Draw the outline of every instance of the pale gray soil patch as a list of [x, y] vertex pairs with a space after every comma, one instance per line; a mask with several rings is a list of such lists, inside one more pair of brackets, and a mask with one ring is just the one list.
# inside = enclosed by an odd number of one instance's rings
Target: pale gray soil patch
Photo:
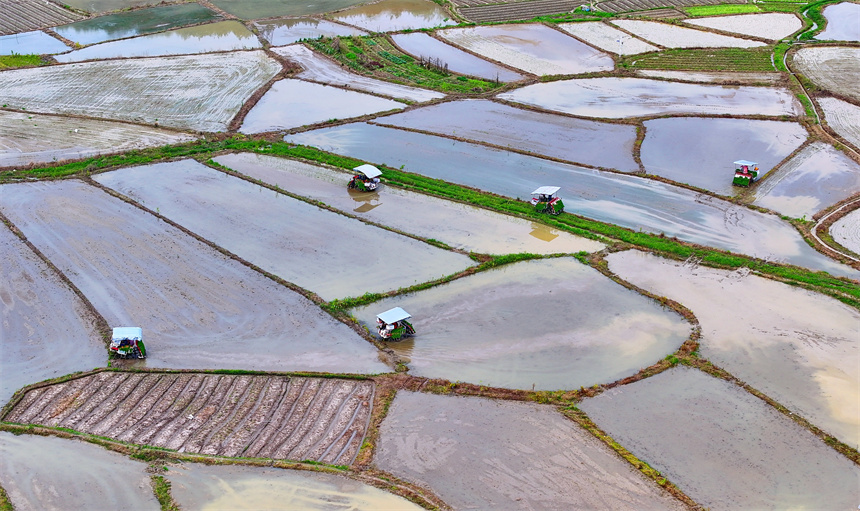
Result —
[[375, 330], [375, 314], [400, 306], [412, 314], [416, 335], [403, 341], [387, 343], [395, 352], [410, 359], [411, 374], [500, 387], [544, 390], [571, 389], [616, 381], [654, 363], [676, 350], [688, 338], [691, 328], [680, 316], [633, 291], [623, 287], [574, 259], [567, 258], [524, 262], [470, 276], [439, 287], [387, 299], [351, 311], [364, 325]]
[[834, 240], [839, 244], [857, 254], [860, 254], [860, 210], [856, 210], [846, 215], [838, 220], [830, 227], [829, 231]]
[[80, 159], [106, 153], [112, 153], [158, 146], [177, 144], [197, 139], [196, 136], [159, 129], [108, 121], [0, 111], [0, 167], [22, 166], [34, 163], [39, 164], [70, 159]]
[[72, 22], [83, 18], [82, 16], [65, 9], [59, 5], [52, 2], [40, 0], [16, 0], [14, 1], [3, 1], [2, 6], [3, 14], [0, 18], [0, 35], [7, 35], [34, 30]]
[[363, 30], [324, 20], [309, 17], [307, 18], [289, 18], [255, 23], [262, 37], [274, 46], [288, 45], [303, 39], [313, 39], [323, 36], [327, 37], [359, 35], [367, 35]]
[[607, 24], [600, 22], [588, 22], [584, 23], [564, 23], [557, 25], [562, 29], [582, 40], [605, 51], [611, 52], [620, 55], [629, 55], [659, 50], [659, 48], [632, 36]]
[[212, 466], [201, 464], [184, 464], [180, 466], [171, 466], [165, 476], [172, 482], [171, 495], [185, 509], [227, 510], [246, 509], [290, 509], [306, 511], [421, 511], [422, 508], [402, 498], [346, 477], [332, 474], [259, 467], [235, 466]]
[[806, 47], [799, 50], [793, 55], [793, 66], [801, 73], [820, 86], [835, 93], [849, 97], [860, 102], [860, 89], [857, 85], [860, 81], [860, 47], [829, 47]]
[[352, 25], [374, 32], [387, 32], [411, 29], [431, 28], [456, 24], [444, 8], [429, 0], [384, 0], [373, 3], [354, 7], [334, 15], [335, 20]]
[[682, 505], [653, 483], [648, 481], [599, 441], [562, 416], [552, 407], [530, 403], [498, 401], [474, 397], [446, 396], [399, 391], [381, 428], [378, 449], [374, 461], [383, 470], [430, 488], [455, 509], [533, 510], [610, 509], [683, 509]]
[[739, 48], [748, 48], [766, 46], [763, 42], [732, 37], [689, 28], [682, 27], [664, 23], [649, 21], [622, 19], [613, 20], [609, 22], [652, 43], [668, 48], [734, 47]]
[[297, 2], [293, 0], [215, 0], [211, 2], [221, 9], [244, 20], [250, 20], [283, 16], [302, 16], [339, 10], [359, 3], [363, 0], [311, 0], [303, 2]]
[[730, 82], [738, 82], [751, 85], [762, 84], [775, 84], [779, 82], [783, 76], [782, 74], [777, 72], [767, 73], [743, 72], [700, 72], [659, 70], [637, 69], [634, 73], [645, 78], [665, 78], [673, 80], [709, 83]]
[[97, 176], [98, 181], [126, 195], [207, 239], [268, 271], [314, 292], [327, 300], [396, 289], [459, 272], [474, 264], [467, 256], [447, 251], [314, 206], [209, 168], [193, 160], [127, 168]]
[[24, 69], [14, 69], [0, 73], [0, 104], [8, 104], [9, 108], [48, 113], [82, 115], [203, 131], [225, 131], [229, 123], [249, 96], [281, 71], [281, 66], [260, 50], [215, 54], [93, 62]]
[[760, 185], [754, 203], [794, 218], [806, 217], [810, 219], [817, 212], [860, 192], [860, 166], [844, 154], [828, 144], [816, 142], [804, 149]]
[[395, 34], [390, 36], [394, 43], [405, 52], [421, 59], [438, 59], [439, 63], [451, 71], [457, 73], [497, 81], [508, 82], [520, 80], [523, 76], [502, 66], [484, 60], [436, 39], [425, 33], [419, 32]]
[[817, 99], [826, 119], [827, 125], [833, 129], [836, 133], [844, 138], [856, 148], [860, 148], [860, 107], [835, 98], [827, 97]]
[[41, 31], [32, 31], [30, 32], [21, 33], [5, 36], [0, 36], [0, 55], [10, 55], [14, 54], [27, 55], [53, 54], [67, 51], [71, 49], [59, 40]]
[[457, 0], [453, 3], [460, 5], [473, 5], [473, 7], [463, 7], [459, 9], [461, 15], [467, 19], [478, 23], [517, 20], [528, 20], [540, 16], [558, 13], [570, 12], [581, 4], [576, 0], [531, 0], [525, 1], [515, 0], [504, 3], [498, 3], [494, 0]]
[[824, 40], [855, 41], [860, 41], [860, 5], [849, 2], [844, 2], [828, 6], [823, 10], [823, 14], [827, 21], [827, 25], [824, 31], [817, 35], [815, 39]]
[[683, 20], [688, 24], [751, 36], [759, 37], [775, 41], [786, 37], [801, 29], [803, 25], [800, 19], [794, 13], [783, 13], [773, 12], [771, 13], [759, 13], [725, 16], [708, 17]]
[[668, 6], [681, 7], [696, 5], [730, 4], [747, 3], [746, 0], [611, 0], [600, 2], [598, 7], [601, 11], [616, 13], [628, 11], [657, 9]]
[[760, 400], [732, 384], [692, 369], [679, 367], [652, 377], [608, 391], [579, 405], [597, 425], [639, 458], [664, 474], [696, 502], [712, 510], [761, 509], [853, 509], [860, 500], [860, 469], [810, 433]]
[[274, 83], [272, 87], [249, 112], [239, 130], [243, 133], [257, 133], [289, 129], [338, 119], [358, 117], [383, 111], [404, 109], [406, 105], [395, 101], [357, 92], [294, 79], [285, 79]]
[[340, 322], [335, 321], [306, 298], [276, 283], [150, 215], [99, 190], [75, 180], [52, 182], [4, 185], [0, 200], [0, 209], [79, 288], [112, 326], [138, 325], [144, 329], [148, 351], [145, 364], [151, 367], [194, 368], [233, 368], [267, 370], [309, 370], [339, 372], [385, 372], [388, 367], [378, 361], [377, 350]]
[[106, 502], [113, 509], [158, 510], [159, 506], [151, 487], [146, 463], [133, 460], [97, 446], [74, 440], [28, 435], [17, 436], [6, 432], [0, 432], [0, 479], [16, 511], [35, 511], [85, 509], [96, 510], [105, 508]]
[[107, 358], [107, 351], [98, 333], [95, 318], [82, 302], [38, 256], [4, 226], [0, 227], [0, 339], [0, 403], [5, 403], [17, 389], [29, 384], [77, 371], [82, 371], [105, 365]]
[[640, 169], [633, 157], [633, 148], [636, 137], [636, 126], [589, 121], [517, 108], [485, 100], [465, 100], [444, 103], [376, 119], [373, 123], [409, 128], [478, 141], [578, 163], [617, 169], [626, 172], [634, 172]]
[[775, 116], [788, 115], [799, 115], [803, 110], [799, 103], [787, 89], [780, 87], [731, 87], [714, 85], [677, 83], [636, 78], [605, 77], [599, 78], [565, 80], [531, 85], [510, 92], [499, 94], [498, 98], [571, 114], [592, 117], [617, 118], [690, 113], [694, 114], [765, 115]]
[[857, 343], [858, 312], [832, 298], [748, 274], [743, 271], [730, 272], [667, 260], [635, 251], [609, 255], [610, 268], [622, 278], [655, 293], [678, 301], [692, 310], [702, 325], [701, 351], [703, 356], [812, 422], [824, 430], [856, 448], [860, 443], [860, 347]]
[[315, 53], [303, 45], [294, 45], [281, 48], [273, 48], [272, 51], [297, 63], [305, 69], [295, 77], [326, 84], [341, 85], [356, 89], [375, 93], [390, 97], [420, 102], [443, 98], [444, 94], [439, 92], [396, 84], [352, 73], [339, 64]]
[[308, 459], [329, 464], [347, 465], [353, 462], [364, 436], [372, 408], [374, 385], [369, 381], [272, 376], [139, 373], [100, 373], [49, 387], [29, 391], [7, 416], [6, 421], [70, 428], [80, 432], [109, 437], [130, 443], [151, 445], [186, 452], [232, 457], [248, 457], [302, 460]]
[[436, 239], [461, 250], [498, 254], [527, 252], [536, 254], [590, 252], [602, 249], [603, 244], [566, 233], [535, 222], [504, 215], [479, 208], [395, 188], [384, 187], [375, 192], [365, 193], [346, 190], [351, 174], [292, 160], [248, 153], [217, 156], [215, 161], [239, 172], [302, 196], [321, 201], [342, 211], [419, 236]]
[[647, 133], [641, 147], [641, 159], [647, 173], [656, 175], [728, 196], [736, 194], [740, 188], [732, 185], [736, 167], [732, 162], [742, 159], [752, 160], [758, 163], [760, 179], [769, 173], [773, 167], [787, 157], [807, 139], [808, 133], [799, 123], [789, 122], [737, 119], [691, 118], [686, 117], [648, 120], [644, 124]]

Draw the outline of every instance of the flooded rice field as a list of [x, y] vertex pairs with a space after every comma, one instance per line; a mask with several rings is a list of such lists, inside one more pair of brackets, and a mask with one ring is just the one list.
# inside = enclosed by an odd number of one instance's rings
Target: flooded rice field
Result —
[[247, 115], [240, 129], [241, 133], [257, 133], [284, 130], [323, 122], [334, 119], [358, 117], [383, 111], [400, 110], [407, 106], [403, 103], [362, 93], [294, 79], [286, 79], [275, 82], [272, 86]]
[[3, 3], [4, 16], [0, 17], [0, 36], [15, 34], [72, 22], [84, 18], [81, 14], [70, 11], [55, 3], [38, 0], [18, 0], [13, 2], [9, 1]]
[[355, 89], [371, 92], [381, 95], [418, 102], [428, 101], [445, 97], [443, 93], [430, 90], [407, 86], [384, 81], [352, 73], [336, 62], [315, 53], [305, 46], [295, 45], [281, 48], [273, 48], [272, 51], [286, 58], [299, 64], [305, 70], [295, 76], [299, 78], [325, 84], [340, 85]]
[[742, 119], [686, 118], [676, 118], [655, 119], [644, 122], [646, 133], [641, 149], [641, 160], [646, 172], [727, 196], [735, 195], [740, 188], [732, 185], [735, 169], [734, 160], [747, 159], [758, 163], [760, 179], [764, 177], [778, 164], [804, 143], [809, 135], [799, 123]]
[[633, 158], [633, 150], [637, 135], [635, 126], [592, 121], [522, 109], [486, 100], [465, 100], [448, 102], [409, 111], [405, 113], [374, 119], [373, 123], [430, 132], [443, 135], [488, 143], [496, 146], [564, 160], [571, 162], [615, 169], [628, 172], [639, 171], [639, 165]]
[[385, 372], [389, 368], [378, 360], [377, 350], [343, 324], [332, 319], [309, 300], [233, 260], [149, 214], [78, 180], [6, 185], [0, 189], [0, 211], [73, 282], [111, 326], [141, 325], [145, 331], [149, 366], [171, 368], [225, 368], [271, 370], [310, 370], [340, 372]]
[[816, 98], [826, 118], [827, 125], [856, 148], [860, 148], [860, 107], [838, 99], [830, 97]]
[[787, 89], [780, 87], [770, 87], [728, 86], [682, 83], [635, 78], [604, 77], [598, 78], [566, 80], [535, 84], [497, 95], [498, 98], [550, 110], [581, 116], [604, 118], [626, 118], [658, 115], [681, 114], [794, 116], [802, 113], [802, 107]]
[[531, 403], [496, 401], [475, 397], [448, 396], [399, 391], [381, 428], [375, 462], [380, 468], [414, 483], [433, 488], [441, 498], [455, 509], [529, 510], [534, 509], [683, 509], [682, 505], [638, 473], [602, 443], [561, 415], [552, 407]]
[[687, 24], [750, 36], [762, 38], [774, 41], [782, 39], [800, 30], [804, 24], [794, 13], [786, 13], [772, 12], [770, 13], [762, 13], [709, 17], [683, 20]]
[[281, 66], [261, 50], [215, 54], [123, 60], [112, 60], [34, 68], [8, 70], [0, 73], [0, 104], [7, 104], [9, 108], [37, 112], [78, 115], [204, 131], [223, 131], [250, 95], [281, 71]]
[[562, 29], [583, 41], [602, 50], [614, 53], [618, 55], [629, 55], [659, 50], [659, 48], [632, 36], [607, 24], [599, 22], [586, 22], [582, 23], [565, 23], [557, 25]]
[[825, 47], [804, 47], [793, 54], [793, 62], [794, 68], [819, 86], [834, 93], [850, 98], [856, 101], [860, 101], [860, 88], [856, 87], [860, 80], [860, 47], [844, 47], [829, 46]]
[[60, 62], [75, 62], [89, 60], [134, 57], [148, 57], [242, 50], [261, 48], [261, 44], [257, 37], [241, 23], [237, 21], [226, 21], [184, 28], [138, 37], [94, 45], [55, 57]]
[[543, 25], [530, 24], [512, 25], [482, 26], [451, 29], [437, 31], [437, 35], [452, 43], [484, 57], [536, 75], [574, 74], [614, 70], [614, 61], [607, 55], [575, 39]]
[[316, 293], [326, 300], [362, 295], [366, 292], [381, 292], [409, 286], [459, 272], [474, 264], [467, 256], [450, 252], [315, 206], [212, 169], [191, 159], [174, 162], [127, 168], [97, 176], [99, 182], [127, 196], [269, 272]]
[[43, 164], [70, 159], [78, 159], [97, 155], [158, 146], [177, 144], [193, 140], [198, 137], [166, 130], [117, 122], [14, 112], [0, 111], [0, 167], [24, 166], [31, 164]]
[[374, 328], [376, 314], [397, 306], [412, 313], [416, 335], [403, 341], [387, 343], [394, 351], [410, 360], [411, 374], [499, 387], [545, 390], [568, 389], [615, 381], [652, 364], [673, 352], [687, 339], [691, 328], [680, 316], [635, 292], [625, 288], [572, 258], [560, 258], [519, 263], [494, 269], [427, 290], [386, 299], [351, 311], [364, 325]]
[[495, 81], [510, 82], [522, 79], [522, 75], [502, 66], [487, 61], [443, 42], [425, 33], [419, 32], [392, 34], [391, 39], [401, 50], [418, 58], [437, 59], [453, 72]]
[[601, 243], [576, 236], [531, 221], [503, 215], [480, 208], [399, 189], [386, 187], [374, 192], [365, 193], [350, 191], [346, 188], [351, 174], [292, 160], [248, 153], [224, 155], [214, 158], [216, 162], [251, 177], [301, 196], [320, 201], [344, 212], [415, 235], [435, 239], [459, 249], [481, 253], [501, 254], [526, 252], [539, 254], [589, 252], [597, 251], [605, 247]]
[[811, 218], [817, 212], [860, 192], [860, 166], [846, 155], [832, 146], [821, 142], [815, 142], [802, 150], [759, 186], [754, 203], [794, 218]]
[[445, 9], [439, 5], [429, 0], [382, 0], [377, 2], [365, 4], [360, 6], [351, 8], [333, 15], [335, 20], [373, 32], [389, 32], [410, 29], [418, 29], [438, 27], [456, 24]]
[[257, 28], [261, 36], [273, 46], [279, 46], [291, 44], [302, 39], [313, 39], [322, 36], [327, 37], [361, 35], [367, 34], [362, 30], [326, 20], [308, 17], [301, 18], [291, 18], [258, 22], [254, 24]]
[[734, 385], [701, 372], [681, 366], [635, 383], [610, 390], [579, 405], [599, 427], [637, 456], [676, 484], [700, 505], [713, 510], [754, 509], [854, 509], [860, 496], [860, 469], [810, 433], [757, 398]]
[[723, 82], [740, 83], [750, 85], [765, 85], [777, 84], [783, 80], [783, 74], [776, 72], [702, 72], [659, 70], [639, 69], [634, 72], [639, 76], [646, 78], [663, 78], [675, 81], [683, 81], [707, 83], [719, 83]]
[[41, 31], [32, 31], [12, 35], [0, 36], [0, 55], [29, 55], [33, 54], [37, 55], [61, 53], [70, 49], [65, 43]]
[[836, 221], [830, 228], [829, 232], [835, 241], [856, 254], [860, 254], [860, 210], [855, 210]]
[[312, 145], [328, 151], [398, 168], [402, 165], [405, 170], [511, 197], [528, 198], [532, 189], [549, 184], [562, 187], [558, 195], [565, 201], [566, 211], [633, 229], [676, 236], [690, 242], [721, 248], [762, 258], [779, 260], [816, 269], [824, 269], [836, 275], [859, 275], [856, 271], [838, 263], [812, 249], [792, 226], [773, 215], [769, 215], [675, 186], [638, 177], [587, 169], [443, 138], [359, 123], [305, 132], [285, 137], [288, 142]]
[[212, 0], [212, 4], [226, 12], [244, 20], [250, 20], [286, 16], [304, 16], [323, 13], [343, 9], [361, 3], [362, 0], [310, 0], [303, 2], [296, 2], [292, 0], [256, 0], [252, 2], [245, 0]]
[[233, 457], [309, 460], [330, 464], [350, 465], [355, 457], [364, 437], [373, 403], [374, 385], [368, 381], [273, 376], [227, 375], [183, 373], [128, 373], [107, 371], [28, 391], [3, 419], [10, 422], [60, 427], [131, 443], [149, 445], [184, 452]]
[[58, 27], [54, 29], [58, 34], [80, 45], [88, 45], [112, 40], [121, 39], [168, 30], [194, 24], [205, 23], [222, 19], [220, 15], [196, 3], [185, 3], [124, 12], [89, 19]]
[[850, 2], [844, 2], [833, 5], [830, 5], [824, 8], [822, 13], [827, 20], [827, 25], [824, 31], [817, 35], [815, 39], [822, 40], [847, 41], [860, 41], [860, 5]]
[[31, 383], [105, 365], [107, 361], [107, 351], [97, 330], [96, 319], [86, 306], [39, 257], [5, 226], [0, 226], [0, 283], [0, 347], [0, 402], [5, 403], [17, 389]]
[[687, 48], [720, 47], [748, 48], [766, 46], [763, 42], [722, 35], [695, 29], [687, 28], [659, 22], [627, 19], [614, 19], [610, 23], [647, 41], [666, 48]]
[[609, 255], [610, 269], [622, 278], [650, 291], [682, 303], [693, 311], [702, 326], [701, 353], [706, 358], [853, 447], [860, 445], [860, 349], [856, 341], [860, 313], [832, 298], [738, 271], [717, 270], [663, 259], [636, 251]]
[[78, 9], [94, 13], [100, 13], [119, 10], [158, 4], [159, 0], [67, 0], [66, 4]]
[[340, 475], [300, 470], [288, 470], [266, 467], [232, 466], [228, 465], [218, 466], [190, 463], [169, 467], [165, 476], [171, 483], [171, 495], [185, 509], [204, 509], [208, 511], [230, 511], [240, 509], [290, 509], [308, 511], [419, 511], [423, 509], [405, 499]]
[[159, 504], [152, 490], [146, 462], [133, 460], [125, 456], [85, 442], [47, 436], [27, 435], [17, 436], [11, 433], [0, 431], [0, 479], [11, 503], [16, 511], [36, 511], [82, 509], [103, 509], [106, 502], [116, 509], [159, 510]]

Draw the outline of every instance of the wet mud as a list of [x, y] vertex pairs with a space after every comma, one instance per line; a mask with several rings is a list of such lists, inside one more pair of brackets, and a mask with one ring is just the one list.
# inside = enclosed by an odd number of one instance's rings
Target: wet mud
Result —
[[860, 209], [844, 216], [835, 222], [830, 228], [829, 232], [836, 242], [855, 253], [860, 255]]
[[827, 125], [856, 148], [860, 148], [860, 107], [844, 101], [835, 98], [827, 97], [825, 98], [816, 98], [826, 118]]
[[585, 23], [563, 23], [558, 25], [561, 29], [594, 46], [606, 51], [621, 55], [629, 55], [659, 50], [657, 47], [634, 37], [605, 23], [599, 22], [587, 22]]
[[436, 59], [448, 69], [453, 72], [495, 81], [508, 82], [520, 80], [523, 76], [502, 66], [487, 61], [438, 40], [425, 33], [419, 32], [392, 34], [391, 38], [396, 45], [404, 51], [418, 58], [431, 59]]
[[431, 28], [456, 24], [445, 9], [438, 4], [428, 0], [384, 0], [355, 7], [336, 14], [334, 18], [341, 22], [362, 28], [371, 32], [387, 32], [414, 29]]
[[82, 15], [70, 11], [55, 3], [38, 0], [18, 0], [13, 2], [8, 1], [3, 3], [4, 16], [0, 17], [0, 36], [15, 34], [72, 22], [81, 19]]
[[743, 35], [758, 37], [775, 41], [785, 38], [789, 36], [802, 28], [803, 24], [796, 14], [790, 13], [769, 12], [765, 13], [745, 14], [729, 16], [718, 16], [684, 20], [685, 23], [702, 27], [715, 29], [726, 32], [731, 32]]
[[792, 69], [798, 71], [817, 85], [825, 89], [860, 102], [860, 88], [856, 87], [860, 80], [860, 47], [846, 47], [829, 46], [825, 47], [808, 47], [802, 48], [793, 54]]
[[364, 31], [326, 20], [307, 17], [309, 18], [292, 18], [255, 23], [261, 35], [265, 39], [273, 46], [279, 46], [291, 44], [302, 39], [313, 39], [323, 36], [327, 37], [361, 35], [367, 35]]
[[783, 74], [776, 72], [704, 72], [661, 70], [637, 69], [635, 71], [636, 75], [646, 78], [666, 78], [675, 81], [686, 81], [706, 83], [719, 83], [723, 82], [732, 83], [738, 83], [750, 85], [775, 84], [779, 83], [783, 78]]
[[722, 35], [694, 29], [663, 23], [651, 21], [624, 19], [611, 20], [612, 24], [647, 41], [666, 48], [688, 48], [721, 47], [747, 48], [765, 46], [763, 42]]

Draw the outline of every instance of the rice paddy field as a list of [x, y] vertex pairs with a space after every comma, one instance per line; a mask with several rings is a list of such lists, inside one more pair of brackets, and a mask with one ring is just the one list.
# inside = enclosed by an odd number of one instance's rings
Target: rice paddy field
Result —
[[[587, 12], [571, 1], [288, 0], [155, 2], [150, 0], [0, 0], [0, 500], [2, 510], [152, 509], [463, 510], [678, 509], [855, 509], [860, 501], [860, 135], [856, 3], [719, 3], [715, 0], [605, 0]], [[108, 351], [114, 327], [142, 327], [146, 357], [122, 357]], [[746, 187], [732, 184], [737, 160], [755, 161], [760, 175]], [[558, 195], [547, 214], [534, 191]]]

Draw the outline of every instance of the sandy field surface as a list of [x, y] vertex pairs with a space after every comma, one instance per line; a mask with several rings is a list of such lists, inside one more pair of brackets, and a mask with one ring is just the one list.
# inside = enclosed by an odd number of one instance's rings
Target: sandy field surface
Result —
[[4, 419], [12, 422], [70, 428], [80, 432], [113, 438], [129, 443], [151, 445], [179, 451], [221, 456], [304, 460], [308, 459], [328, 464], [349, 465], [355, 458], [364, 436], [372, 407], [374, 384], [368, 381], [271, 376], [103, 372], [62, 383], [29, 391]]
[[445, 396], [399, 391], [381, 428], [375, 462], [381, 468], [415, 483], [433, 488], [444, 501], [456, 509], [527, 510], [614, 509], [685, 509], [653, 482], [648, 481], [599, 441], [560, 414], [552, 407], [529, 403], [497, 401], [473, 397]]
[[211, 466], [203, 464], [186, 463], [181, 465], [171, 466], [165, 476], [171, 483], [171, 494], [183, 509], [204, 509], [208, 511], [234, 511], [238, 509], [283, 509], [311, 511], [422, 511], [422, 508], [400, 497], [343, 476], [300, 470], [288, 470], [264, 467], [232, 466]]
[[738, 48], [748, 48], [765, 46], [765, 43], [746, 39], [732, 37], [658, 22], [626, 19], [613, 19], [610, 23], [655, 44], [667, 48], [733, 47]]
[[361, 35], [367, 35], [365, 31], [330, 21], [307, 17], [308, 18], [289, 18], [278, 20], [268, 20], [254, 24], [263, 38], [273, 46], [279, 46], [291, 44], [302, 39], [311, 39], [323, 36], [327, 37]]
[[96, 329], [96, 320], [84, 304], [39, 257], [5, 226], [0, 226], [0, 296], [0, 383], [0, 404], [5, 403], [15, 391], [26, 385], [73, 372], [86, 370], [105, 365], [107, 361], [107, 351]]
[[641, 459], [662, 473], [699, 504], [713, 510], [762, 509], [853, 509], [860, 498], [860, 469], [810, 433], [760, 400], [734, 385], [701, 372], [681, 366], [638, 382], [610, 390], [579, 405], [599, 427]]
[[232, 368], [270, 370], [309, 370], [339, 372], [386, 372], [389, 368], [378, 360], [377, 350], [340, 322], [335, 321], [307, 299], [218, 252], [151, 215], [108, 195], [103, 191], [76, 180], [6, 185], [0, 199], [0, 209], [87, 297], [111, 326], [139, 325], [144, 329], [148, 355], [145, 364], [151, 367], [191, 368]]
[[844, 2], [833, 5], [828, 5], [822, 12], [827, 21], [827, 25], [824, 31], [817, 35], [815, 39], [824, 40], [853, 41], [860, 41], [860, 4], [849, 2]]
[[444, 93], [391, 83], [351, 73], [339, 64], [315, 53], [303, 45], [294, 45], [285, 47], [271, 49], [276, 53], [299, 64], [304, 70], [295, 77], [325, 84], [341, 85], [390, 97], [417, 102], [422, 102], [445, 97]]
[[[656, 294], [666, 296], [682, 303], [693, 311], [702, 325], [701, 354], [706, 358], [853, 447], [860, 445], [860, 345], [856, 342], [860, 313], [832, 298], [738, 271], [717, 270], [663, 259], [636, 251], [609, 255], [610, 269], [621, 277]], [[751, 304], [741, 308], [737, 304]]]
[[856, 254], [860, 254], [860, 209], [846, 215], [838, 220], [830, 227], [829, 231], [831, 235], [837, 243], [850, 250]]
[[0, 431], [0, 481], [16, 511], [37, 511], [81, 509], [102, 510], [108, 502], [113, 509], [156, 510], [160, 508], [150, 485], [150, 477], [146, 472], [147, 464], [81, 441], [31, 435], [16, 435]]
[[7, 35], [69, 23], [84, 18], [80, 14], [74, 13], [57, 4], [40, 0], [16, 0], [3, 2], [3, 16], [0, 16], [0, 35]]
[[99, 175], [97, 181], [130, 197], [207, 239], [268, 271], [314, 292], [326, 300], [393, 290], [459, 272], [475, 264], [468, 256], [448, 251], [320, 208], [207, 167], [193, 160], [181, 161], [129, 168]]
[[114, 153], [143, 148], [177, 144], [197, 139], [192, 135], [167, 130], [117, 122], [18, 112], [0, 111], [0, 167], [24, 166], [32, 163], [41, 164], [70, 159], [81, 159], [101, 154]]
[[343, 23], [362, 28], [371, 32], [390, 32], [408, 29], [417, 29], [438, 27], [456, 24], [444, 7], [429, 0], [383, 0], [376, 2], [358, 6], [334, 14], [333, 18]]
[[725, 16], [708, 17], [683, 20], [687, 24], [750, 36], [758, 37], [774, 41], [785, 38], [802, 28], [803, 24], [799, 18], [794, 13], [783, 13], [773, 12], [771, 13], [760, 13]]
[[659, 48], [632, 36], [607, 24], [599, 22], [586, 22], [582, 23], [560, 23], [558, 27], [585, 42], [600, 49], [620, 55], [629, 55], [659, 50]]
[[706, 83], [735, 82], [751, 85], [759, 85], [776, 84], [782, 79], [783, 75], [775, 72], [771, 73], [739, 72], [701, 72], [658, 70], [639, 69], [635, 71], [636, 75], [646, 78], [664, 78], [675, 81], [686, 81]]
[[792, 67], [820, 86], [835, 93], [846, 96], [860, 102], [860, 89], [857, 85], [860, 81], [860, 47], [829, 47], [805, 47], [794, 53]]
[[836, 133], [845, 139], [856, 148], [860, 148], [860, 106], [855, 105], [832, 97], [817, 98], [817, 101], [823, 111], [828, 126], [833, 129]]
[[224, 155], [214, 158], [216, 162], [253, 178], [282, 188], [298, 195], [320, 201], [342, 211], [409, 233], [438, 240], [459, 249], [481, 253], [501, 254], [526, 252], [539, 254], [589, 252], [602, 250], [603, 244], [534, 222], [493, 212], [480, 208], [399, 189], [386, 187], [370, 194], [346, 190], [351, 174], [292, 160], [248, 153]]
[[81, 115], [202, 131], [223, 131], [250, 95], [281, 71], [281, 66], [262, 51], [240, 51], [230, 53], [107, 61], [10, 70], [0, 73], [0, 104], [7, 104], [11, 108], [36, 112]]
[[480, 58], [443, 42], [423, 32], [412, 32], [390, 35], [394, 44], [407, 53], [419, 58], [428, 58], [439, 59], [453, 72], [486, 79], [507, 82], [520, 80], [524, 76], [507, 68]]

